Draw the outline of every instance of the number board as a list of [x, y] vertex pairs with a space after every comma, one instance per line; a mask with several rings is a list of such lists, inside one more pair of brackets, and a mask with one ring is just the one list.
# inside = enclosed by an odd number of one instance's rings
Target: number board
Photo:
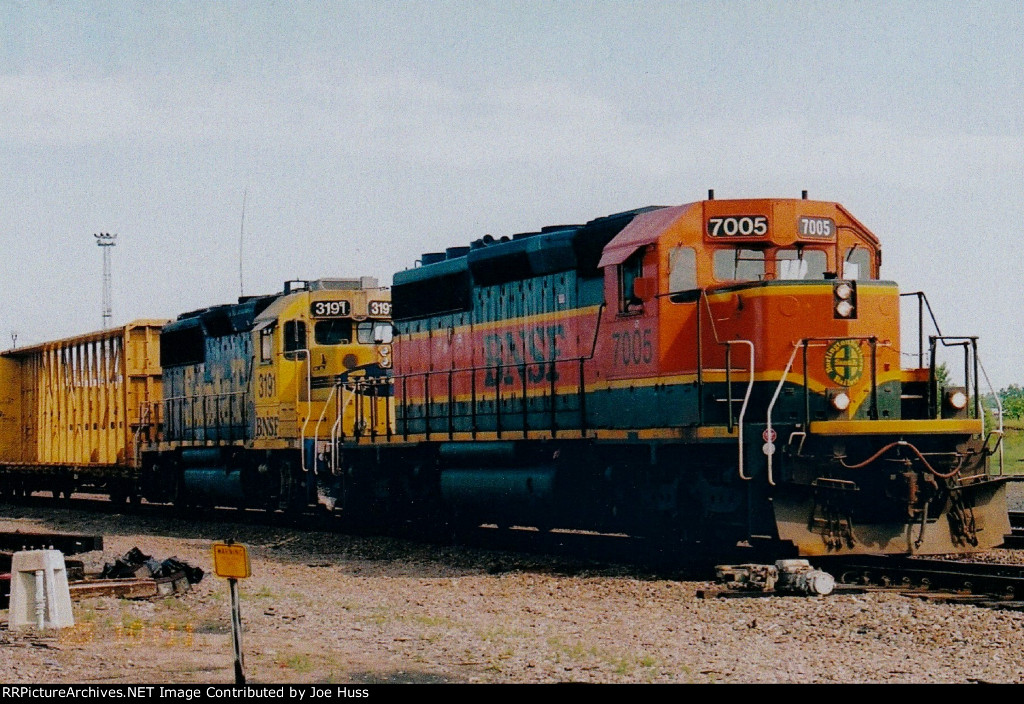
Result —
[[830, 238], [835, 234], [836, 230], [835, 222], [831, 218], [813, 217], [808, 217], [804, 216], [799, 218], [798, 225], [798, 235], [802, 237], [813, 237]]
[[392, 305], [389, 301], [378, 301], [370, 301], [368, 307], [368, 315], [376, 317], [390, 317], [391, 313]]
[[351, 305], [349, 301], [345, 300], [325, 301], [312, 302], [310, 308], [310, 313], [311, 317], [323, 318], [344, 317], [350, 316], [351, 312]]
[[766, 216], [758, 215], [744, 215], [738, 216], [711, 217], [707, 220], [707, 234], [712, 237], [763, 237], [769, 234], [769, 221]]

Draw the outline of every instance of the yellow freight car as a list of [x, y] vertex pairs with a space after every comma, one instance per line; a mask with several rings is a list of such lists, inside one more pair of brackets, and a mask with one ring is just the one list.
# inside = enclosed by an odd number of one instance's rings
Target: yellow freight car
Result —
[[141, 445], [156, 439], [162, 400], [159, 336], [165, 320], [138, 320], [123, 326], [0, 353], [0, 491], [23, 496], [39, 490], [65, 496], [77, 491], [90, 491], [109, 495], [114, 502], [137, 496], [136, 485]]

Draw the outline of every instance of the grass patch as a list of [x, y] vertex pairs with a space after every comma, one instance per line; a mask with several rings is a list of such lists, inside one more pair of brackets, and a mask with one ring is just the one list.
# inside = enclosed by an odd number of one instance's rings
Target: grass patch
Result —
[[1002, 441], [1004, 461], [1004, 471], [1009, 474], [1024, 474], [1024, 422], [1017, 420], [1007, 420], [1004, 424], [1004, 436]]
[[275, 662], [281, 669], [287, 669], [299, 674], [307, 674], [313, 670], [313, 663], [310, 657], [304, 654], [294, 654], [288, 656], [278, 657]]
[[503, 625], [499, 625], [477, 632], [483, 640], [487, 642], [491, 642], [509, 638], [517, 638], [528, 637], [528, 633], [519, 629], [509, 628]]
[[655, 674], [654, 669], [659, 666], [657, 659], [651, 655], [646, 653], [639, 654], [611, 652], [603, 650], [593, 645], [589, 646], [581, 642], [565, 643], [556, 637], [548, 638], [548, 643], [554, 650], [554, 662], [560, 663], [565, 659], [575, 662], [588, 661], [609, 665], [614, 673], [621, 676], [632, 676], [639, 670], [646, 671], [646, 679], [651, 680]]

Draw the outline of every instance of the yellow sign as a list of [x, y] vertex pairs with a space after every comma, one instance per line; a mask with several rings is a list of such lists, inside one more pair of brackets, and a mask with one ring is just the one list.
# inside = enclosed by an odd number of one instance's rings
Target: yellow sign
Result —
[[837, 340], [825, 352], [825, 371], [830, 380], [842, 386], [849, 387], [855, 384], [862, 376], [864, 369], [864, 360], [858, 340]]
[[238, 544], [217, 543], [213, 544], [214, 573], [219, 577], [236, 579], [247, 578], [251, 576], [251, 567], [247, 549], [244, 545]]

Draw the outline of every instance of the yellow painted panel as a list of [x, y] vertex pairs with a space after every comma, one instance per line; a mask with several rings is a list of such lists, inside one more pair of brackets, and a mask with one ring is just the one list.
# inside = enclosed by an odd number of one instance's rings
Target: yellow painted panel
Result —
[[130, 465], [134, 462], [138, 443], [154, 438], [161, 395], [159, 356], [159, 333], [164, 321], [137, 321], [126, 326], [11, 351], [0, 357], [0, 389], [8, 390], [0, 396], [9, 398], [11, 389], [20, 389], [20, 412], [14, 435], [6, 425], [0, 425], [0, 459], [5, 460], [13, 442], [10, 437], [21, 438], [20, 462], [86, 465]]
[[20, 365], [17, 361], [0, 356], [0, 462], [21, 462], [25, 460], [23, 454], [21, 424], [22, 419], [21, 408], [21, 400]]
[[811, 434], [830, 435], [903, 435], [926, 434], [980, 434], [982, 430], [982, 421], [975, 419], [934, 419], [930, 420], [857, 420], [815, 421], [810, 423]]

